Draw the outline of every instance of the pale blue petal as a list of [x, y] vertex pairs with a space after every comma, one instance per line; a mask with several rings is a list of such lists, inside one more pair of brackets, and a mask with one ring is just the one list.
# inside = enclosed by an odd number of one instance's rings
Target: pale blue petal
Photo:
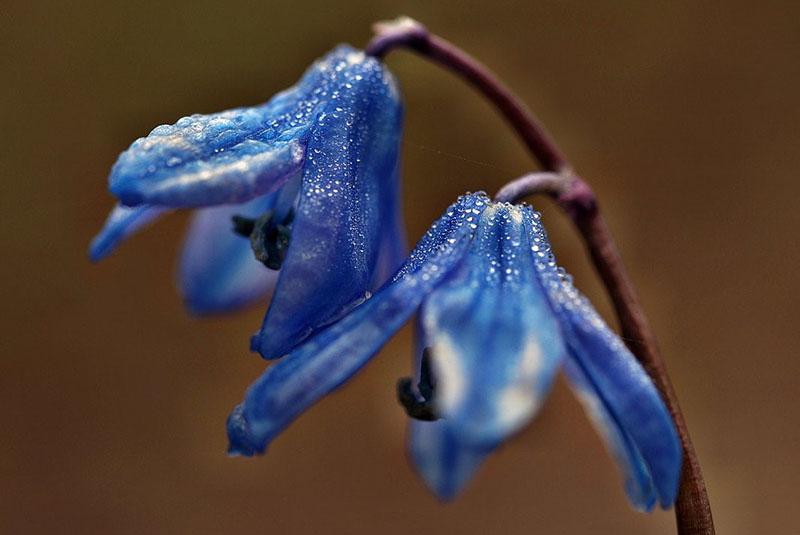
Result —
[[281, 357], [302, 341], [331, 323], [365, 299], [371, 286], [379, 256], [383, 227], [384, 189], [394, 189], [402, 111], [394, 79], [379, 61], [352, 50], [333, 66], [334, 76], [328, 89], [339, 95], [326, 102], [309, 138], [300, 194], [292, 227], [290, 244], [273, 298], [260, 331], [253, 339], [252, 347], [266, 358]]
[[678, 489], [681, 461], [681, 447], [671, 417], [650, 378], [618, 336], [609, 329], [588, 301], [574, 288], [569, 277], [556, 267], [545, 232], [539, 221], [539, 215], [527, 206], [525, 212], [532, 248], [531, 253], [540, 275], [540, 279], [554, 309], [560, 317], [560, 323], [572, 360], [583, 375], [583, 382], [592, 386], [588, 391], [602, 400], [603, 417], [612, 422], [619, 432], [608, 434], [612, 437], [611, 450], [618, 451], [620, 446], [612, 441], [620, 437], [628, 438], [631, 447], [626, 450], [638, 452], [639, 458], [631, 454], [620, 457], [624, 462], [622, 468], [626, 474], [636, 474], [635, 483], [639, 488], [632, 490], [629, 478], [626, 484], [634, 504], [641, 507], [648, 504], [648, 483], [641, 473], [641, 461], [650, 477], [659, 502], [665, 509], [674, 503]]
[[274, 206], [278, 193], [259, 197], [241, 205], [227, 205], [197, 210], [193, 216], [183, 249], [179, 267], [179, 287], [187, 306], [193, 313], [202, 314], [228, 312], [258, 301], [264, 301], [277, 280], [277, 272], [268, 269], [254, 258], [249, 239], [233, 233], [231, 219], [234, 214], [256, 219]]
[[151, 223], [168, 210], [162, 208], [144, 205], [133, 208], [117, 204], [109, 215], [103, 227], [90, 244], [89, 253], [90, 258], [93, 262], [97, 262], [111, 254], [118, 246], [122, 242], [137, 231]]
[[430, 345], [434, 374], [437, 381], [436, 409], [447, 421], [450, 432], [460, 442], [483, 451], [491, 449], [528, 423], [546, 398], [565, 351], [560, 330], [546, 296], [537, 281], [535, 268], [528, 255], [529, 247], [520, 208], [505, 204], [494, 204], [472, 219], [478, 228], [464, 263], [424, 301], [421, 316], [426, 339]]

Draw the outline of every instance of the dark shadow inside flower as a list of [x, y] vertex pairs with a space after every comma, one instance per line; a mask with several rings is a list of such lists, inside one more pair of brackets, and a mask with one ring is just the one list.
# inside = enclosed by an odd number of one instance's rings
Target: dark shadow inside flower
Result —
[[[110, 188], [120, 201], [89, 249], [94, 261], [109, 255], [120, 242], [167, 211], [182, 208], [196, 208], [181, 257], [178, 285], [189, 309], [200, 314], [228, 311], [262, 299], [274, 287], [274, 294], [260, 331], [252, 338], [252, 348], [267, 358], [279, 357], [359, 303], [397, 268], [405, 251], [399, 202], [399, 147], [403, 111], [395, 80], [381, 62], [343, 44], [310, 67], [298, 83], [261, 106], [186, 117], [174, 124], [156, 127], [147, 137], [137, 140], [120, 156], [109, 177]], [[232, 232], [232, 216], [263, 221], [250, 241]], [[251, 243], [258, 252], [263, 265], [252, 256]]]

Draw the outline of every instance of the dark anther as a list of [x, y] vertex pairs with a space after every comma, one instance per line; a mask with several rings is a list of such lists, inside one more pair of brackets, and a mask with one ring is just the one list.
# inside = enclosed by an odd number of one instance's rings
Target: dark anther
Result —
[[232, 217], [233, 229], [234, 233], [244, 237], [250, 237], [255, 227], [256, 220], [254, 219], [238, 215], [233, 215]]
[[270, 269], [279, 270], [285, 258], [288, 250], [291, 234], [291, 225], [294, 215], [292, 210], [286, 217], [279, 221], [274, 216], [274, 212], [269, 210], [256, 220], [237, 215], [232, 216], [234, 232], [245, 237], [249, 237], [252, 249], [256, 258]]
[[435, 412], [434, 405], [436, 382], [431, 369], [430, 348], [425, 348], [422, 357], [419, 382], [415, 391], [413, 384], [413, 378], [408, 377], [400, 379], [397, 384], [397, 393], [398, 399], [408, 415], [412, 418], [423, 421], [434, 421], [439, 419], [439, 415]]

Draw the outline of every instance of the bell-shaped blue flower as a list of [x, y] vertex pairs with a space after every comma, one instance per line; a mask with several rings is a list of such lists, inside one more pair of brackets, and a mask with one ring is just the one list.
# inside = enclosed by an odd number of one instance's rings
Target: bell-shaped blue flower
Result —
[[[311, 66], [297, 84], [260, 106], [186, 117], [174, 124], [156, 127], [148, 136], [137, 140], [121, 155], [110, 173], [110, 190], [120, 201], [91, 245], [90, 256], [97, 261], [110, 253], [123, 239], [167, 211], [179, 208], [197, 208], [184, 248], [179, 269], [179, 286], [190, 309], [199, 313], [226, 311], [263, 297], [274, 286], [274, 294], [260, 332], [253, 338], [252, 347], [267, 358], [280, 357], [302, 340], [341, 316], [363, 299], [399, 267], [404, 251], [404, 234], [401, 226], [398, 189], [402, 106], [395, 80], [381, 62], [343, 44]], [[231, 216], [258, 235], [248, 240], [231, 232]], [[277, 277], [253, 258], [251, 243], [265, 265], [281, 271]]]
[[398, 392], [412, 419], [409, 446], [412, 459], [429, 487], [443, 499], [451, 498], [464, 486], [484, 458], [507, 438], [529, 423], [543, 402], [559, 369], [564, 370], [623, 471], [627, 493], [637, 509], [650, 510], [656, 502], [667, 508], [675, 502], [681, 462], [681, 450], [672, 420], [654, 385], [628, 349], [608, 327], [555, 262], [539, 214], [530, 207], [496, 203], [481, 193], [462, 196], [431, 228], [390, 282], [340, 321], [310, 339], [264, 373], [248, 390], [244, 400], [227, 420], [231, 453], [246, 455], [263, 452], [270, 441], [309, 406], [353, 376], [404, 322], [418, 311], [418, 345], [415, 381], [401, 381]]

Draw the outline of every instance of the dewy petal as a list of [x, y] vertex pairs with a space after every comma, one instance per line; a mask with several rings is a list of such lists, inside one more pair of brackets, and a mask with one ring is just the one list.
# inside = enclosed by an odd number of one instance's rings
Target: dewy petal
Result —
[[401, 265], [408, 251], [402, 211], [402, 199], [399, 158], [390, 181], [381, 180], [381, 228], [380, 247], [372, 284], [373, 289], [379, 288], [388, 278], [392, 276]]
[[[545, 232], [539, 221], [539, 215], [528, 207], [524, 207], [532, 254], [537, 265], [541, 281], [559, 318], [572, 362], [580, 372], [578, 380], [582, 393], [597, 397], [601, 402], [603, 419], [613, 422], [610, 449], [615, 452], [620, 446], [612, 441], [619, 437], [630, 439], [628, 451], [638, 453], [639, 458], [632, 454], [617, 458], [623, 461], [622, 469], [627, 474], [637, 472], [646, 467], [660, 504], [666, 508], [674, 503], [678, 489], [681, 461], [680, 443], [671, 418], [652, 381], [617, 335], [610, 330], [587, 300], [574, 288], [569, 277], [556, 267]], [[636, 506], [645, 507], [649, 502], [646, 478], [640, 474], [636, 478], [639, 488], [632, 491], [628, 484], [629, 493]], [[638, 466], [640, 459], [644, 466]]]
[[[150, 204], [177, 207], [193, 207], [243, 202], [275, 190], [288, 178], [297, 172], [303, 161], [303, 143], [295, 139], [263, 141], [255, 138], [271, 119], [259, 108], [245, 108], [209, 115], [196, 115], [179, 120], [176, 124], [157, 127], [145, 138], [137, 140], [118, 160], [112, 170], [110, 178], [110, 190], [126, 205]], [[221, 150], [208, 152], [207, 147], [215, 144], [222, 145]], [[219, 139], [233, 141], [222, 144]]]
[[398, 146], [401, 129], [402, 109], [393, 77], [378, 60], [351, 49], [328, 67], [335, 73], [328, 89], [331, 93], [310, 133], [303, 170], [301, 190], [292, 227], [290, 244], [274, 295], [260, 332], [253, 338], [253, 348], [267, 358], [278, 358], [365, 299], [370, 289], [379, 255], [383, 226], [384, 189], [395, 189]]
[[493, 203], [479, 215], [474, 215], [477, 232], [464, 262], [425, 300], [421, 314], [426, 340], [430, 344], [434, 374], [437, 382], [435, 403], [438, 412], [448, 423], [448, 427], [458, 441], [482, 450], [491, 449], [528, 422], [547, 395], [565, 351], [559, 328], [547, 298], [537, 280], [535, 267], [528, 254], [529, 249], [521, 209], [508, 204]]
[[178, 283], [187, 307], [194, 313], [201, 314], [224, 312], [230, 311], [265, 298], [277, 280], [277, 273], [268, 269], [255, 259], [248, 239], [233, 233], [231, 219], [234, 214], [256, 219], [274, 206], [278, 192], [251, 200], [243, 205], [227, 205], [197, 210], [193, 216], [180, 259]]
[[117, 204], [110, 213], [103, 227], [90, 244], [89, 253], [90, 259], [94, 262], [99, 261], [112, 253], [120, 243], [139, 230], [152, 222], [168, 210], [162, 208], [144, 205], [132, 208]]
[[184, 117], [172, 125], [163, 125], [156, 128], [146, 137], [138, 139], [119, 158], [112, 170], [109, 180], [110, 190], [126, 205], [150, 204], [178, 207], [191, 207], [243, 202], [274, 191], [288, 178], [294, 175], [303, 164], [307, 140], [325, 106], [334, 96], [333, 92], [342, 88], [336, 86], [337, 67], [356, 52], [350, 47], [339, 47], [310, 67], [296, 85], [272, 98], [268, 103], [256, 107], [240, 108], [213, 114]]
[[244, 402], [233, 411], [227, 421], [231, 454], [250, 455], [263, 452], [268, 442], [307, 408], [355, 374], [379, 349], [384, 342], [400, 327], [417, 308], [422, 299], [462, 260], [471, 233], [465, 219], [473, 206], [487, 202], [485, 195], [465, 195], [448, 208], [447, 213], [438, 220], [420, 241], [395, 277], [373, 296], [338, 322], [319, 333], [272, 366], [248, 390]]
[[411, 274], [418, 272], [429, 263], [430, 259], [439, 254], [440, 249], [455, 245], [460, 235], [466, 233], [471, 238], [475, 231], [474, 220], [475, 212], [479, 213], [491, 202], [485, 192], [475, 192], [460, 196], [457, 201], [450, 205], [442, 216], [434, 222], [417, 244], [393, 278], [391, 282], [396, 282]]

